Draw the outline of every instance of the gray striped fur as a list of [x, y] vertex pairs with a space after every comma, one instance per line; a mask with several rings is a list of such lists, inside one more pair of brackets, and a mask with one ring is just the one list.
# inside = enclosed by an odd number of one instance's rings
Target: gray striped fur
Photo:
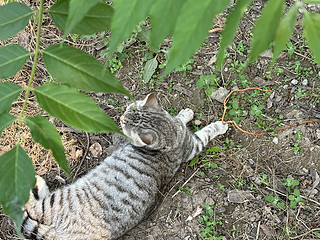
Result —
[[123, 131], [131, 140], [124, 143], [98, 166], [72, 184], [56, 190], [50, 193], [43, 179], [38, 176], [35, 190], [30, 193], [29, 201], [24, 207], [24, 219], [22, 227], [23, 234], [29, 239], [66, 240], [87, 240], [116, 239], [136, 225], [152, 211], [157, 204], [161, 192], [175, 174], [182, 162], [189, 161], [202, 151], [209, 141], [217, 135], [225, 133], [228, 127], [220, 122], [212, 123], [194, 134], [190, 133], [185, 124], [193, 118], [193, 112], [189, 109], [182, 110], [176, 117], [172, 117], [165, 111], [161, 109], [154, 94], [149, 94], [145, 99], [129, 106], [121, 119], [121, 124]]

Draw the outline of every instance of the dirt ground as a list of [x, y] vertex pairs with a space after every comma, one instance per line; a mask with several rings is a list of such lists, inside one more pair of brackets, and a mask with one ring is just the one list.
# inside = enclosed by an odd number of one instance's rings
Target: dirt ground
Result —
[[[302, 29], [297, 25], [287, 50], [282, 52], [273, 69], [269, 70], [272, 53], [268, 51], [241, 73], [241, 67], [248, 54], [253, 23], [261, 11], [264, 1], [254, 1], [248, 9], [237, 33], [234, 44], [229, 48], [224, 67], [219, 73], [214, 87], [229, 90], [248, 87], [266, 88], [273, 92], [267, 94], [253, 90], [243, 93], [233, 93], [228, 103], [228, 110], [242, 110], [238, 115], [227, 114], [226, 119], [231, 120], [236, 116], [243, 119], [238, 122], [241, 127], [251, 132], [269, 131], [266, 135], [254, 136], [241, 132], [231, 124], [226, 134], [213, 140], [195, 164], [184, 164], [168, 188], [158, 209], [136, 227], [124, 235], [123, 240], [144, 239], [152, 240], [235, 239], [320, 239], [320, 160], [320, 123], [296, 124], [311, 119], [320, 119], [320, 70], [314, 63], [303, 38]], [[214, 72], [216, 56], [219, 44], [220, 31], [212, 31], [203, 45], [189, 64], [190, 68], [182, 69], [171, 74], [158, 86], [156, 80], [163, 69], [158, 68], [154, 77], [148, 82], [142, 81], [145, 62], [152, 57], [145, 42], [139, 40], [138, 36], [128, 43], [124, 51], [115, 58], [122, 66], [115, 69], [115, 74], [136, 99], [140, 99], [150, 92], [156, 93], [163, 108], [174, 115], [182, 109], [187, 107], [194, 110], [196, 116], [190, 125], [190, 130], [195, 130], [221, 118], [223, 110], [221, 99], [211, 98], [206, 95], [205, 90], [196, 86], [197, 81], [205, 75], [210, 75]], [[60, 132], [74, 179], [79, 177], [98, 164], [113, 151], [112, 142], [112, 134], [89, 134], [73, 129], [56, 119], [50, 118]], [[68, 178], [55, 163], [51, 154], [32, 141], [28, 128], [24, 127], [24, 148], [32, 159], [37, 172], [47, 180], [49, 186], [53, 189], [69, 182]], [[90, 93], [102, 109], [117, 122], [129, 103], [129, 99], [120, 95], [100, 93], [96, 94]], [[92, 37], [87, 39], [69, 37], [67, 43], [87, 51], [105, 63], [106, 58], [100, 55], [105, 48], [104, 38]], [[43, 47], [60, 41], [62, 36], [61, 32], [56, 29], [49, 18], [45, 18], [41, 41]], [[26, 29], [12, 40], [32, 51], [35, 47], [33, 22], [30, 22]], [[14, 124], [5, 130], [0, 139], [0, 155], [14, 146], [17, 128]], [[0, 239], [19, 239], [14, 233], [14, 228], [11, 220], [0, 212]], [[10, 80], [25, 87], [33, 64], [29, 60], [25, 68]], [[40, 61], [34, 86], [44, 83], [49, 75]], [[26, 111], [27, 115], [46, 114], [37, 105], [33, 95]], [[212, 29], [224, 28], [227, 11], [217, 17]], [[13, 104], [12, 114], [19, 114], [24, 95]], [[165, 56], [162, 51], [157, 57], [159, 64], [165, 64]], [[162, 50], [169, 50], [171, 39], [166, 39], [162, 46]], [[263, 106], [262, 113], [252, 111], [252, 105]], [[297, 124], [290, 128], [277, 131], [271, 130], [292, 125]], [[297, 186], [293, 180], [299, 181]], [[291, 182], [294, 186], [288, 186]]]

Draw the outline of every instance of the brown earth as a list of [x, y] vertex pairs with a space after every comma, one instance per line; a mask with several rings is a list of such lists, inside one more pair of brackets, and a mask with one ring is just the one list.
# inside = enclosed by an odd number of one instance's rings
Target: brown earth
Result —
[[[252, 136], [241, 132], [231, 125], [226, 135], [215, 138], [194, 166], [184, 164], [170, 185], [159, 208], [148, 218], [124, 236], [123, 240], [142, 239], [186, 240], [200, 239], [320, 239], [320, 195], [319, 191], [320, 153], [320, 134], [319, 121], [294, 127], [260, 136]], [[271, 54], [267, 51], [254, 63], [250, 64], [243, 74], [239, 73], [239, 63], [246, 60], [250, 43], [250, 35], [254, 21], [261, 11], [264, 1], [254, 1], [246, 13], [235, 39], [235, 43], [229, 48], [225, 66], [219, 74], [218, 86], [227, 89], [250, 87], [265, 87], [272, 90], [272, 94], [264, 95], [258, 91], [254, 96], [251, 92], [233, 94], [229, 102], [237, 102], [244, 111], [240, 126], [250, 131], [255, 132], [287, 126], [313, 118], [320, 119], [320, 69], [315, 65], [302, 37], [302, 31], [298, 25], [291, 40], [294, 50], [292, 54], [287, 51], [283, 52], [270, 73], [269, 68]], [[195, 113], [194, 121], [189, 125], [192, 130], [222, 118], [223, 104], [209, 98], [204, 91], [195, 86], [201, 75], [208, 75], [214, 72], [214, 65], [219, 43], [220, 31], [213, 31], [193, 58], [192, 69], [173, 73], [157, 87], [156, 77], [152, 79], [147, 83], [143, 83], [141, 70], [146, 62], [151, 56], [144, 42], [135, 39], [118, 58], [122, 60], [122, 67], [114, 73], [137, 100], [152, 92], [156, 92], [163, 108], [174, 114], [184, 108], [192, 108]], [[96, 165], [112, 152], [112, 134], [87, 134], [71, 128], [54, 118], [50, 118], [60, 132], [74, 178], [81, 176]], [[45, 178], [52, 190], [70, 181], [65, 174], [61, 171], [49, 153], [33, 142], [27, 127], [23, 127], [24, 148], [32, 159], [37, 173]], [[102, 93], [91, 95], [103, 110], [117, 122], [125, 108], [130, 102], [128, 98], [119, 95]], [[104, 47], [104, 39], [96, 37], [73, 40], [70, 36], [67, 43], [86, 51], [104, 62], [106, 57], [99, 57]], [[293, 178], [299, 180], [298, 186], [303, 202], [291, 209], [286, 187], [281, 184], [284, 178]], [[60, 41], [62, 35], [54, 26], [49, 18], [45, 18], [41, 41], [43, 47]], [[26, 29], [12, 40], [32, 51], [35, 45], [35, 27], [31, 21]], [[0, 155], [14, 146], [17, 130], [16, 123], [5, 130], [0, 140]], [[19, 239], [14, 233], [12, 221], [0, 212], [0, 239]], [[204, 224], [199, 222], [199, 217], [208, 214], [203, 203], [207, 203], [213, 208], [211, 225], [216, 235], [204, 237]], [[28, 61], [26, 65], [11, 81], [26, 86], [33, 62]], [[40, 61], [34, 86], [40, 85], [47, 81], [49, 75]], [[29, 102], [26, 114], [31, 115], [40, 114], [47, 115], [37, 105], [33, 95]], [[250, 108], [253, 104], [264, 105], [261, 119], [250, 113]], [[266, 196], [277, 196], [284, 205], [283, 209], [265, 200]], [[213, 29], [223, 28], [227, 11], [216, 19]], [[23, 101], [23, 94], [13, 105], [12, 114], [19, 114]], [[167, 38], [161, 49], [167, 50], [172, 42]], [[165, 63], [165, 55], [161, 52], [157, 58], [159, 63]], [[209, 150], [217, 146], [221, 148], [218, 154]], [[163, 70], [157, 69], [156, 76]], [[245, 76], [246, 82], [241, 75]]]

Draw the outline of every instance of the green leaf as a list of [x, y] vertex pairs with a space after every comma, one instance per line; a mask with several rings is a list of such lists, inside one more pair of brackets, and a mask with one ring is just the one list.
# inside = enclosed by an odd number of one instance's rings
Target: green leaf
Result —
[[1, 136], [3, 129], [11, 124], [16, 118], [16, 117], [8, 113], [4, 113], [0, 115], [0, 136]]
[[18, 85], [10, 82], [0, 82], [0, 114], [1, 114], [8, 111], [11, 107], [12, 106], [12, 102], [17, 98], [22, 90], [22, 89], [23, 88]]
[[272, 203], [274, 198], [272, 198], [274, 197], [270, 195], [266, 195], [265, 198], [265, 200], [271, 203]]
[[24, 29], [28, 22], [33, 12], [28, 6], [22, 3], [14, 2], [12, 2], [5, 5], [1, 6], [0, 7], [0, 40], [3, 40], [13, 36], [23, 29]]
[[148, 83], [155, 71], [158, 65], [157, 57], [155, 57], [151, 59], [146, 62], [144, 69], [144, 74], [143, 79], [144, 83]]
[[81, 21], [93, 6], [94, 6], [100, 1], [98, 0], [70, 0], [69, 3], [69, 12], [65, 26], [64, 31], [65, 29], [64, 36], [64, 37], [74, 29]]
[[286, 208], [285, 204], [282, 202], [278, 202], [277, 205], [281, 210], [285, 210]]
[[172, 47], [170, 51], [170, 58], [168, 62], [167, 66], [161, 77], [162, 79], [172, 71], [176, 67], [186, 62], [196, 51], [201, 45], [205, 39], [208, 35], [208, 30], [212, 27], [212, 23], [215, 15], [224, 10], [229, 4], [229, 0], [201, 0], [203, 1], [186, 0], [186, 1], [182, 8], [175, 27], [173, 35]]
[[225, 29], [223, 31], [221, 35], [220, 48], [217, 56], [217, 60], [216, 67], [217, 65], [217, 70], [221, 69], [221, 67], [223, 63], [225, 50], [232, 42], [236, 33], [239, 22], [242, 17], [244, 12], [245, 12], [247, 7], [252, 1], [253, 0], [240, 0], [238, 1], [237, 1], [235, 6], [230, 12], [227, 17]]
[[303, 24], [305, 36], [308, 43], [310, 49], [315, 59], [315, 61], [320, 67], [320, 50], [319, 46], [320, 38], [320, 14], [316, 13], [310, 13], [306, 11], [304, 11], [305, 18], [304, 19], [302, 24]]
[[50, 46], [43, 51], [43, 57], [45, 65], [49, 73], [58, 81], [69, 85], [75, 88], [87, 91], [103, 92], [118, 93], [122, 93], [131, 97], [128, 91], [124, 89], [119, 80], [114, 77], [106, 67], [91, 55], [80, 50], [64, 44], [59, 44]]
[[251, 51], [249, 57], [249, 61], [255, 61], [260, 54], [268, 48], [273, 40], [278, 27], [283, 10], [284, 0], [269, 0], [263, 9], [261, 15], [257, 21], [256, 20], [256, 25], [253, 30], [252, 44]]
[[107, 132], [111, 131], [120, 133], [120, 132], [117, 126], [97, 105], [91, 98], [82, 93], [80, 93], [73, 88], [63, 85], [58, 85], [54, 83], [50, 83], [36, 88], [34, 90], [36, 96], [40, 107], [47, 111], [51, 115], [55, 117], [60, 119], [72, 127], [80, 129], [87, 132]]
[[0, 156], [0, 202], [2, 205], [4, 213], [5, 213], [14, 219], [18, 229], [22, 222], [22, 206], [28, 201], [30, 188], [31, 190], [35, 184], [35, 172], [32, 163], [32, 161], [21, 147], [18, 145], [14, 147], [14, 148]]
[[181, 9], [186, 0], [155, 0], [155, 1], [150, 10], [150, 21], [152, 29], [151, 32], [151, 47], [154, 49], [158, 49], [164, 38], [173, 33], [174, 28]]
[[20, 46], [15, 44], [14, 44], [9, 45], [0, 47], [0, 78], [8, 78], [14, 76], [23, 66], [26, 62], [30, 54], [27, 50]]
[[299, 197], [300, 195], [300, 190], [296, 188], [295, 190], [294, 188], [293, 194], [294, 196]]
[[126, 40], [130, 35], [134, 29], [136, 25], [142, 21], [147, 17], [149, 9], [153, 2], [153, 0], [129, 0], [131, 1], [123, 0], [118, 0], [114, 2], [114, 14], [111, 25], [111, 41], [109, 47], [110, 52], [112, 52], [116, 49], [120, 42]]
[[274, 52], [271, 64], [271, 66], [273, 65], [277, 57], [280, 53], [286, 46], [287, 42], [289, 41], [290, 37], [292, 34], [294, 26], [296, 21], [298, 10], [298, 9], [297, 5], [294, 5], [289, 11], [279, 24], [278, 28], [275, 35], [274, 44]]
[[[81, 34], [86, 35], [90, 35], [94, 33], [104, 31], [110, 28], [112, 16], [113, 16], [113, 8], [108, 5], [104, 3], [98, 3], [92, 7], [84, 16], [82, 20], [75, 25], [70, 31], [70, 33]], [[54, 22], [58, 27], [64, 31], [66, 24], [68, 16], [69, 6], [70, 0], [58, 0], [55, 4], [51, 6], [49, 12]]]
[[35, 141], [39, 143], [45, 148], [52, 151], [54, 157], [58, 163], [61, 168], [71, 177], [70, 171], [67, 160], [66, 160], [64, 148], [61, 140], [60, 135], [57, 131], [54, 125], [51, 123], [43, 116], [38, 115], [34, 117], [29, 117], [25, 118], [26, 124], [29, 126], [32, 137]]

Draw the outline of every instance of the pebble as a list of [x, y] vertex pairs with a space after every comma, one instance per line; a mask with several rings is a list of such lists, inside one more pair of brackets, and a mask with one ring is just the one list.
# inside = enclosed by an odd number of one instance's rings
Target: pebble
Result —
[[298, 84], [298, 80], [294, 79], [291, 81], [291, 84], [296, 85]]
[[222, 87], [221, 87], [217, 90], [212, 90], [212, 95], [211, 93], [210, 98], [217, 101], [221, 103], [223, 103], [225, 98], [228, 94], [230, 91]]
[[308, 80], [306, 79], [305, 78], [302, 82], [302, 83], [303, 86], [307, 86], [308, 84]]
[[274, 144], [278, 144], [279, 143], [279, 139], [276, 137], [274, 137], [272, 141]]

